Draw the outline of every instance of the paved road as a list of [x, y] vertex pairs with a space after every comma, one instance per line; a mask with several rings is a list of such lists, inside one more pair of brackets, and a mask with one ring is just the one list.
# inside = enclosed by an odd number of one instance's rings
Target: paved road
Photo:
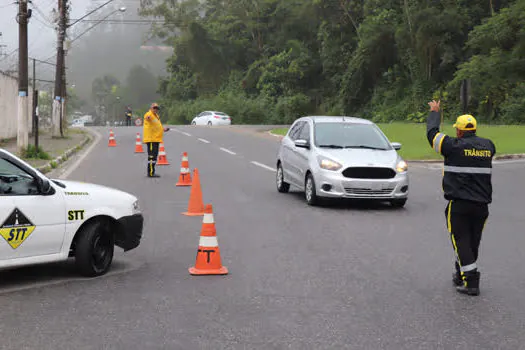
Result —
[[[339, 203], [323, 208], [308, 207], [299, 193], [280, 194], [275, 190], [273, 169], [278, 142], [270, 136], [253, 136], [239, 129], [179, 127], [166, 135], [165, 144], [170, 166], [159, 167], [160, 179], [145, 178], [146, 156], [133, 153], [136, 129], [115, 128], [118, 148], [107, 148], [108, 129], [100, 129], [103, 139], [69, 178], [108, 185], [136, 194], [140, 199], [146, 217], [144, 241], [137, 250], [116, 256], [117, 265], [111, 275], [88, 281], [76, 278], [56, 267], [17, 270], [3, 277], [3, 284], [12, 290], [0, 295], [2, 349], [374, 349], [523, 349], [525, 309], [523, 257], [525, 217], [521, 210], [525, 191], [525, 163], [498, 164], [495, 171], [494, 200], [481, 251], [482, 295], [474, 299], [456, 294], [450, 281], [453, 258], [452, 251], [445, 229], [444, 206], [440, 186], [440, 171], [434, 166], [412, 165], [410, 198], [405, 209]], [[223, 263], [231, 272], [226, 276], [189, 276], [187, 268], [194, 263], [202, 219], [180, 215], [187, 207], [189, 188], [175, 188], [183, 150], [189, 152], [190, 166], [199, 168], [205, 203], [213, 203]], [[18, 286], [30, 286], [21, 274], [30, 274], [39, 280], [39, 287], [14, 291]]]

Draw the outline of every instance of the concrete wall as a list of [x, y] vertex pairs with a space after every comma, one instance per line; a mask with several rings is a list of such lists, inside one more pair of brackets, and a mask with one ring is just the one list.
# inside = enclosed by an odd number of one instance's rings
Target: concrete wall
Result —
[[[5, 139], [16, 138], [18, 126], [18, 83], [17, 79], [0, 72], [0, 139]], [[30, 133], [32, 130], [32, 94], [29, 90], [28, 105], [28, 129]]]

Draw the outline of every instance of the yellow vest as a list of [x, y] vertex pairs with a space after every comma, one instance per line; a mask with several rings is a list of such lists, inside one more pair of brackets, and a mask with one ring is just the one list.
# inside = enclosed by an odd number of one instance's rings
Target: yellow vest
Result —
[[164, 129], [160, 120], [160, 117], [151, 110], [144, 115], [143, 132], [143, 143], [154, 142], [159, 142], [159, 143], [163, 142], [163, 135]]

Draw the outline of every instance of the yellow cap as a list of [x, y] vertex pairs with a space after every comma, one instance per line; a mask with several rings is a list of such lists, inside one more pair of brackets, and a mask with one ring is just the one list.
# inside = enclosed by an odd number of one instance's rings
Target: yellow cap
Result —
[[477, 126], [477, 122], [475, 118], [471, 115], [462, 115], [457, 118], [456, 122], [453, 126], [453, 127], [463, 131], [471, 131], [476, 130]]

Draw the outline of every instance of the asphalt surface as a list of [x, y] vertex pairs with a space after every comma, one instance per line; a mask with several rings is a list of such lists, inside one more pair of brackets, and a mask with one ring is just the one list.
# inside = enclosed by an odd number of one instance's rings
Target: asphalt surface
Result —
[[[482, 276], [480, 297], [457, 295], [452, 286], [453, 251], [446, 231], [439, 165], [410, 164], [411, 177], [409, 201], [404, 209], [393, 209], [388, 206], [338, 202], [322, 208], [307, 207], [300, 192], [281, 194], [276, 191], [274, 165], [279, 140], [264, 134], [256, 136], [239, 128], [178, 127], [164, 136], [169, 166], [157, 166], [161, 179], [146, 179], [146, 154], [133, 154], [137, 128], [114, 128], [118, 147], [107, 148], [108, 129], [97, 129], [103, 138], [68, 179], [104, 184], [138, 195], [146, 218], [143, 242], [138, 249], [124, 254], [118, 250], [112, 274], [91, 280], [79, 279], [65, 266], [46, 266], [15, 270], [3, 275], [0, 285], [1, 349], [517, 349], [524, 348], [525, 288], [523, 213], [525, 162], [497, 164], [494, 175], [494, 201], [481, 245], [480, 269]], [[187, 269], [194, 264], [202, 218], [180, 215], [186, 210], [190, 189], [174, 187], [179, 175], [181, 153], [188, 152], [191, 169], [198, 168], [205, 202], [213, 205], [222, 260], [230, 273], [226, 276], [190, 276]]]

